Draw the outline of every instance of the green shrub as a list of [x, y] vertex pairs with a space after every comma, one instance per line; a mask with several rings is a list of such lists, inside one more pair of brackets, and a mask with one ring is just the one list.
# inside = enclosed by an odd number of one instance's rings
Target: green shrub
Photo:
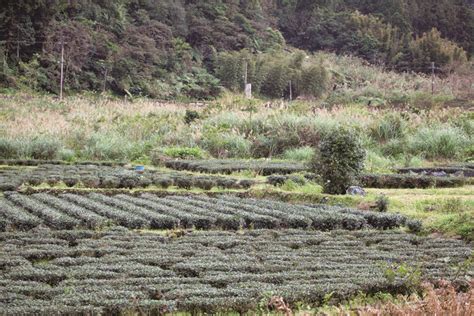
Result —
[[384, 155], [393, 157], [396, 156], [405, 155], [408, 150], [408, 147], [407, 140], [403, 138], [399, 139], [400, 138], [394, 138], [396, 139], [391, 139], [389, 140], [381, 146], [381, 150]]
[[310, 66], [308, 69], [303, 69], [301, 73], [301, 80], [299, 84], [299, 89], [301, 94], [318, 98], [325, 92], [327, 87], [328, 81], [328, 73], [322, 64]]
[[377, 211], [382, 212], [387, 212], [388, 210], [389, 201], [387, 197], [386, 196], [382, 194], [377, 197], [375, 202], [376, 208]]
[[269, 66], [265, 79], [262, 84], [261, 89], [261, 93], [267, 97], [276, 98], [280, 98], [284, 97], [285, 93], [289, 88], [289, 82], [291, 79], [291, 69], [287, 65], [280, 61], [276, 61]]
[[423, 226], [421, 221], [419, 220], [414, 219], [412, 220], [410, 219], [406, 221], [406, 225], [410, 232], [416, 233], [420, 232]]
[[163, 150], [163, 154], [167, 156], [172, 158], [189, 159], [200, 159], [204, 157], [205, 155], [201, 149], [197, 147], [171, 147]]
[[20, 139], [13, 140], [4, 138], [0, 140], [0, 158], [7, 159], [24, 159], [29, 158], [45, 160], [50, 160], [57, 159], [62, 149], [62, 144], [60, 141], [49, 138]]
[[463, 202], [461, 198], [448, 198], [442, 203], [441, 207], [442, 211], [449, 213], [460, 213], [464, 211], [464, 206]]
[[86, 158], [90, 159], [109, 160], [125, 160], [134, 159], [133, 155], [139, 157], [145, 154], [138, 151], [146, 149], [139, 145], [135, 150], [134, 146], [135, 144], [114, 134], [100, 134], [96, 133], [87, 142], [81, 154]]
[[314, 154], [314, 150], [310, 147], [309, 146], [305, 146], [305, 147], [296, 148], [292, 149], [287, 149], [283, 154], [283, 158], [286, 159], [296, 161], [309, 161], [313, 158]]
[[442, 126], [424, 127], [417, 131], [408, 141], [408, 145], [411, 152], [416, 155], [422, 155], [429, 159], [444, 158], [453, 158], [462, 154], [467, 146], [471, 145], [472, 143], [461, 129], [447, 125]]
[[386, 172], [390, 171], [393, 166], [393, 161], [385, 156], [381, 155], [376, 152], [372, 151], [368, 151], [367, 153], [366, 162], [366, 171], [371, 172]]
[[10, 139], [4, 138], [0, 138], [0, 158], [3, 159], [11, 159], [18, 158], [18, 145], [16, 141]]
[[37, 138], [28, 143], [28, 156], [29, 156], [35, 159], [50, 160], [57, 158], [60, 150], [62, 148], [62, 144], [58, 141], [53, 139], [47, 138]]
[[371, 126], [370, 131], [371, 137], [380, 142], [386, 142], [393, 139], [397, 139], [403, 137], [406, 127], [406, 122], [403, 118], [400, 113], [396, 112], [392, 112], [383, 116], [381, 120], [375, 122], [373, 126]]
[[60, 160], [71, 162], [75, 160], [76, 158], [74, 150], [63, 148], [59, 151], [58, 155]]
[[222, 134], [218, 133], [213, 133], [206, 136], [201, 142], [201, 146], [209, 152], [213, 157], [220, 158], [248, 158], [250, 155], [250, 150], [251, 142], [240, 135], [231, 134], [225, 133]]
[[187, 109], [185, 113], [185, 115], [184, 119], [185, 123], [189, 125], [191, 123], [200, 118], [200, 116], [198, 112], [193, 110], [189, 110]]
[[293, 191], [300, 186], [292, 180], [291, 179], [287, 179], [281, 186], [282, 190], [289, 191]]
[[315, 155], [312, 162], [312, 168], [314, 172], [320, 175], [323, 181], [323, 188], [325, 193], [334, 194], [345, 194], [347, 188], [356, 183], [357, 178], [363, 169], [364, 165], [365, 152], [361, 145], [360, 136], [354, 131], [342, 127], [340, 128], [327, 131], [322, 137], [321, 141], [315, 152]]

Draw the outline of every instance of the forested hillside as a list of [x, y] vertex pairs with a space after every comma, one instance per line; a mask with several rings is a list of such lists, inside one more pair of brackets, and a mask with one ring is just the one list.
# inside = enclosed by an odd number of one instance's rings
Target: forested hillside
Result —
[[[361, 57], [374, 64], [398, 71], [430, 72], [431, 61], [436, 63], [438, 73], [442, 73], [467, 60], [474, 53], [474, 9], [468, 0], [268, 0], [196, 1], [174, 0], [123, 0], [115, 1], [93, 0], [47, 0], [43, 1], [3, 0], [0, 9], [0, 54], [3, 60], [0, 72], [0, 85], [9, 88], [23, 88], [58, 93], [61, 53], [63, 47], [64, 59], [65, 90], [70, 92], [86, 90], [98, 91], [110, 90], [117, 94], [140, 95], [163, 98], [189, 97], [195, 99], [211, 98], [219, 94], [223, 86], [232, 90], [235, 80], [229, 84], [227, 69], [231, 69], [227, 52], [246, 50], [238, 54], [245, 57], [259, 75], [258, 92], [270, 97], [281, 96], [281, 88], [266, 85], [266, 79], [291, 69], [299, 79], [326, 78], [320, 64], [302, 67], [300, 52], [282, 64], [276, 59], [274, 54], [298, 48], [310, 52], [322, 50]], [[319, 94], [322, 87], [306, 87], [306, 92]]]

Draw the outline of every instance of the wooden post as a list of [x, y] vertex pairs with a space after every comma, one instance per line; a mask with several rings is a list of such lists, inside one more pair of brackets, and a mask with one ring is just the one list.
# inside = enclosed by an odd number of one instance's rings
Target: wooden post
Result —
[[60, 99], [62, 102], [63, 98], [63, 93], [64, 75], [64, 38], [62, 35], [61, 40], [61, 56], [60, 75]]

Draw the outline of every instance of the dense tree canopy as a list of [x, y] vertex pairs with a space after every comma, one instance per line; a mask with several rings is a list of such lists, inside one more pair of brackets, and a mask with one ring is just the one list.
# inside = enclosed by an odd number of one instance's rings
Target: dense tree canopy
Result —
[[[221, 52], [246, 50], [248, 55], [280, 50], [288, 44], [308, 51], [325, 50], [360, 56], [373, 63], [378, 63], [400, 70], [428, 71], [429, 62], [434, 61], [441, 66], [451, 62], [466, 60], [474, 51], [474, 10], [467, 0], [269, 0], [119, 0], [115, 1], [95, 0], [45, 0], [39, 1], [3, 0], [0, 9], [0, 54], [3, 60], [0, 72], [0, 85], [12, 87], [28, 86], [34, 89], [58, 92], [60, 47], [64, 44], [65, 75], [65, 88], [73, 91], [110, 89], [119, 94], [142, 95], [164, 98], [182, 96], [206, 98], [219, 94], [219, 76], [224, 86], [233, 89], [218, 72], [231, 65], [218, 64], [226, 57]], [[267, 70], [277, 77], [288, 71], [280, 65]], [[270, 89], [262, 81], [261, 91]], [[282, 94], [282, 87], [276, 94]]]

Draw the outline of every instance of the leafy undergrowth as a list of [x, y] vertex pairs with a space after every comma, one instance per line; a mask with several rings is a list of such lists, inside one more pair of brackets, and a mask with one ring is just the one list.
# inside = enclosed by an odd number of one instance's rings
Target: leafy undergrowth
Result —
[[[457, 291], [456, 285], [444, 280], [432, 283], [423, 283], [421, 286], [423, 291], [423, 295], [412, 294], [411, 296], [401, 295], [393, 296], [387, 293], [380, 293], [371, 297], [361, 293], [359, 296], [345, 304], [337, 306], [328, 306], [313, 310], [311, 314], [322, 315], [347, 315], [370, 316], [386, 315], [401, 316], [440, 315], [455, 315], [457, 316], [474, 314], [474, 281], [471, 281], [469, 290], [465, 292]], [[292, 311], [284, 308], [280, 305], [279, 311], [287, 315], [293, 315]], [[296, 315], [307, 315], [310, 313], [302, 311], [294, 313]]]

